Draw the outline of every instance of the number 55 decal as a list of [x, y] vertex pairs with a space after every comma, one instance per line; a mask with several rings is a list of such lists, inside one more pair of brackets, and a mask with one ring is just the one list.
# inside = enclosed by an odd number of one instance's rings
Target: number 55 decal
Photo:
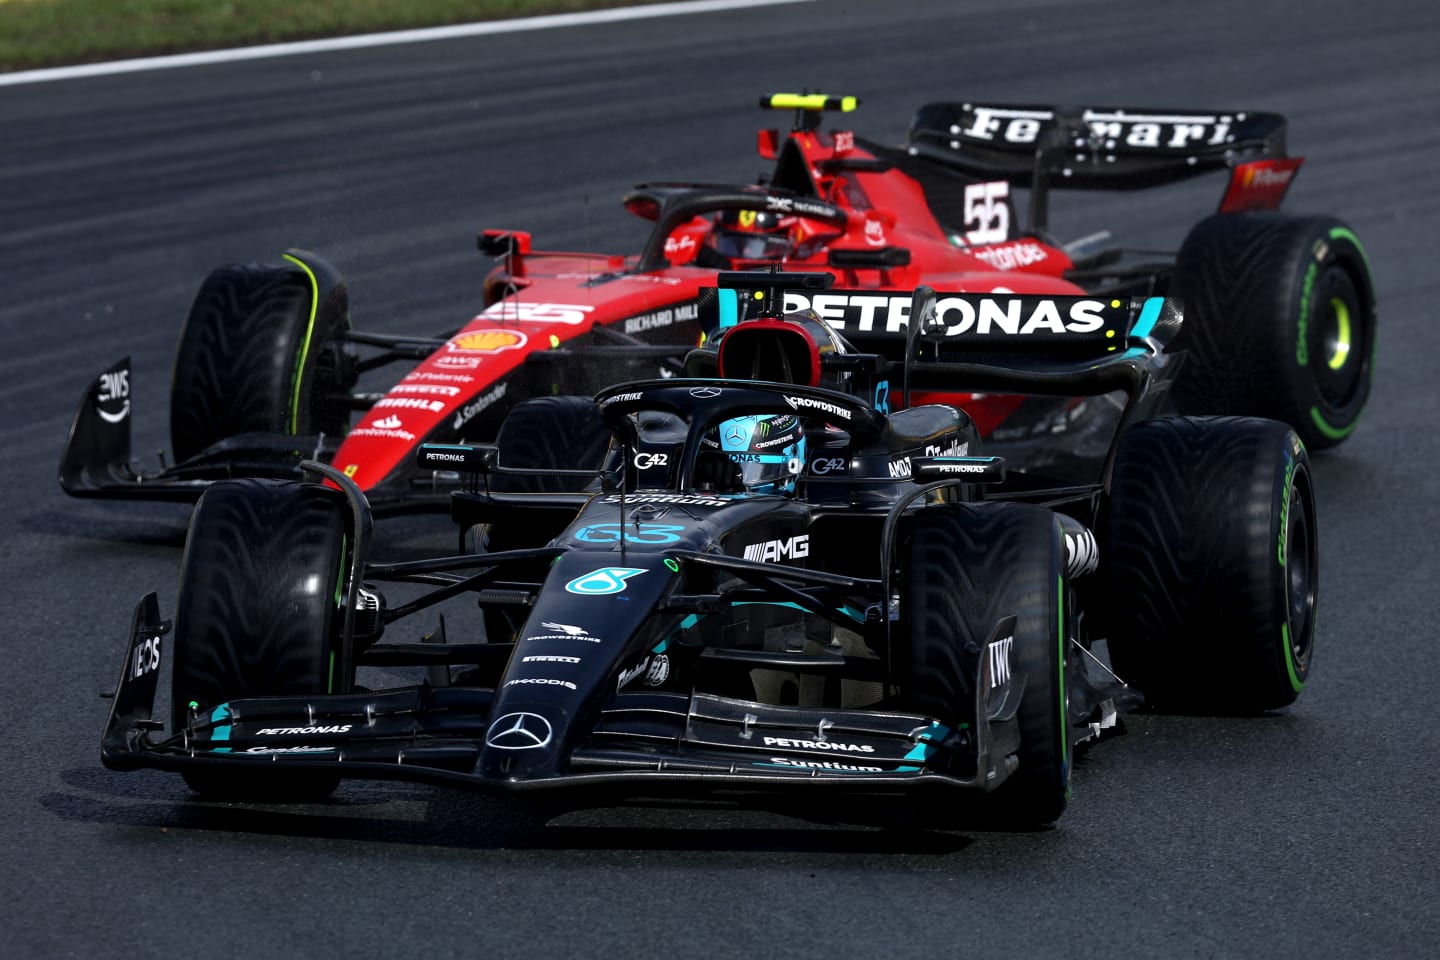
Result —
[[968, 244], [975, 245], [1003, 242], [1008, 239], [1010, 226], [1009, 183], [1005, 181], [968, 184], [964, 192], [964, 221], [966, 228], [965, 239]]

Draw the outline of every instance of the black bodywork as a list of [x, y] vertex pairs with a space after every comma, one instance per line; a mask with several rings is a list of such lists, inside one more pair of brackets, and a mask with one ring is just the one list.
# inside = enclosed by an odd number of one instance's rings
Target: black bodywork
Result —
[[[636, 791], [723, 785], [741, 790], [826, 785], [859, 792], [941, 787], [993, 790], [1015, 770], [1019, 733], [1013, 714], [1026, 677], [971, 650], [965, 662], [972, 699], [949, 723], [910, 708], [905, 689], [902, 548], [916, 512], [940, 503], [1014, 499], [1052, 509], [1079, 543], [1103, 506], [1105, 455], [1084, 484], [1006, 471], [1002, 460], [984, 455], [967, 415], [949, 406], [918, 406], [887, 416], [883, 397], [938, 376], [967, 388], [1069, 396], [1126, 395], [1121, 425], [1154, 413], [1177, 364], [1164, 350], [1180, 325], [1178, 305], [1156, 298], [1112, 302], [1098, 336], [1026, 353], [1021, 339], [1000, 337], [964, 360], [933, 332], [934, 294], [916, 291], [904, 363], [854, 352], [807, 316], [732, 318], [712, 343], [686, 361], [697, 377], [625, 383], [600, 392], [594, 400], [614, 439], [602, 471], [574, 475], [574, 492], [522, 494], [493, 492], [491, 478], [512, 473], [494, 447], [424, 445], [418, 466], [462, 479], [450, 508], [460, 527], [508, 532], [503, 550], [396, 564], [369, 558], [370, 504], [342, 473], [311, 460], [303, 467], [315, 481], [343, 491], [350, 515], [334, 693], [237, 699], [196, 712], [174, 730], [152, 716], [167, 632], [153, 593], [136, 607], [126, 660], [103, 741], [102, 758], [111, 769], [319, 768], [348, 777], [409, 779], [509, 791], [608, 783]], [[806, 422], [807, 456], [793, 495], [761, 495], [717, 488], [701, 467], [705, 434], [727, 419], [749, 414], [796, 415]], [[1090, 739], [1137, 699], [1089, 654], [1087, 630], [1104, 615], [1083, 605], [1087, 557], [1072, 555], [1064, 643], [1070, 741]], [[412, 642], [391, 642], [397, 623], [462, 594], [485, 610], [488, 637], [450, 643], [443, 631]], [[424, 668], [422, 682], [373, 692], [353, 686], [356, 666]], [[829, 278], [730, 275], [721, 288], [821, 284]], [[376, 598], [384, 582], [424, 585], [429, 592], [392, 609]], [[767, 379], [734, 378], [740, 366]], [[777, 363], [790, 382], [772, 382]], [[1063, 311], [1071, 298], [1046, 298]]]

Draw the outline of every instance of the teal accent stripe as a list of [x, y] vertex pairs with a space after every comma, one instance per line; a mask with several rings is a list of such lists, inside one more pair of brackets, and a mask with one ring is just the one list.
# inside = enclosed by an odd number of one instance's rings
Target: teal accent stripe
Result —
[[[213, 727], [210, 737], [211, 741], [229, 741], [231, 732], [231, 716], [228, 704], [221, 704], [212, 711], [210, 719]], [[231, 752], [231, 748], [227, 747], [215, 748], [215, 752]]]
[[734, 326], [738, 323], [738, 291], [733, 289], [718, 289], [719, 325], [721, 329]]
[[[790, 608], [805, 613], [810, 613], [805, 608], [793, 602], [787, 601], [782, 602], [766, 601], [742, 601], [732, 605], [736, 607], [751, 605], [760, 605]], [[848, 605], [844, 605], [839, 608], [839, 612], [858, 623], [864, 623], [864, 613]], [[679, 623], [678, 630], [687, 630], [696, 626], [702, 618], [694, 613], [686, 616]], [[664, 645], [668, 643], [669, 637], [651, 652], [663, 652]]]
[[436, 449], [444, 449], [470, 451], [476, 449], [471, 445], [453, 444], [425, 443], [421, 445], [423, 448]]
[[1154, 326], [1160, 317], [1164, 302], [1164, 297], [1151, 297], [1146, 299], [1137, 323], [1131, 331], [1131, 337], [1144, 338], [1150, 336]]
[[[731, 605], [737, 607], [751, 605], [759, 605], [789, 608], [805, 613], [811, 613], [806, 608], [794, 602], [788, 601], [741, 601]], [[863, 615], [846, 606], [840, 608], [840, 612], [859, 622], [864, 622]], [[682, 620], [682, 627], [687, 626]]]
[[934, 745], [950, 734], [950, 729], [938, 723], [934, 723], [920, 735], [919, 742], [901, 759], [925, 762], [939, 749]]

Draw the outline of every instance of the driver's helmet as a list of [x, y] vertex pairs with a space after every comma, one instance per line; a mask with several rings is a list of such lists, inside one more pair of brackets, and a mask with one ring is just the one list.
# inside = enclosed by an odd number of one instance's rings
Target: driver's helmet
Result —
[[772, 261], [789, 257], [794, 247], [792, 231], [796, 221], [793, 216], [785, 216], [769, 211], [743, 210], [726, 210], [717, 215], [715, 226], [706, 240], [706, 245], [729, 262], [734, 269], [767, 265]]
[[751, 415], [730, 419], [721, 423], [712, 434], [723, 456], [739, 468], [739, 481], [748, 492], [764, 494], [788, 494], [794, 491], [796, 478], [804, 468], [806, 441], [802, 422], [793, 414], [777, 415]]

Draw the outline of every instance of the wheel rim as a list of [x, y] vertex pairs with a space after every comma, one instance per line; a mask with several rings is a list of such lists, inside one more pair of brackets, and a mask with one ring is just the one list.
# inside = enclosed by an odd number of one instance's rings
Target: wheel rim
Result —
[[1318, 361], [1315, 365], [1316, 386], [1324, 405], [1335, 410], [1342, 410], [1351, 404], [1362, 391], [1368, 332], [1363, 321], [1364, 314], [1357, 289], [1348, 272], [1335, 264], [1326, 269], [1317, 285], [1316, 308], [1308, 326], [1309, 353]]
[[1297, 669], [1307, 662], [1313, 643], [1313, 631], [1316, 590], [1314, 574], [1315, 544], [1306, 507], [1306, 496], [1301, 481], [1291, 485], [1287, 512], [1289, 525], [1286, 534], [1286, 566], [1285, 570], [1287, 601], [1288, 655]]
[[1328, 354], [1327, 365], [1331, 370], [1341, 370], [1348, 360], [1351, 348], [1351, 327], [1349, 306], [1340, 298], [1331, 298], [1330, 303], [1331, 313], [1335, 320], [1335, 335], [1333, 339], [1327, 339], [1326, 350]]

